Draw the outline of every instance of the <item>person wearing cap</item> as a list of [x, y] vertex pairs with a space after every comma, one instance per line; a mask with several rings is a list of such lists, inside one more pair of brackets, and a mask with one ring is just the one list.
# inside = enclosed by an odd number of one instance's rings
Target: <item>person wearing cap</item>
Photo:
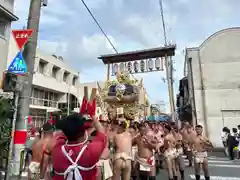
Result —
[[64, 133], [60, 133], [56, 139], [56, 142], [52, 150], [52, 157], [53, 167], [54, 171], [53, 180], [97, 180], [97, 169], [96, 165], [100, 158], [106, 146], [107, 142], [107, 137], [101, 124], [95, 117], [91, 117], [92, 124], [96, 130], [95, 136], [89, 141], [87, 130], [88, 126], [86, 127], [87, 119], [85, 115], [76, 113], [66, 117], [64, 120], [60, 121], [58, 126], [62, 131]]
[[29, 166], [29, 170], [28, 177], [30, 180], [35, 179], [39, 179], [39, 177], [40, 175], [40, 179], [44, 179], [47, 180], [48, 176], [47, 178], [48, 174], [46, 173], [45, 173], [48, 166], [48, 164], [46, 164], [44, 159], [45, 155], [49, 155], [46, 150], [46, 148], [51, 141], [53, 134], [54, 128], [51, 124], [47, 123], [43, 125], [42, 130], [42, 138], [41, 138], [35, 142], [32, 146], [32, 159]]

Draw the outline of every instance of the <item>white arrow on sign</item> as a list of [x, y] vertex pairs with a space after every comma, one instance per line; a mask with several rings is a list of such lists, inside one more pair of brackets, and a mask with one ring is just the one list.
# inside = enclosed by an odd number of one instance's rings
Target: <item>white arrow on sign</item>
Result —
[[[240, 180], [240, 178], [238, 177], [231, 177], [217, 176], [210, 176], [210, 179], [213, 180]], [[191, 174], [190, 177], [191, 179], [195, 179], [195, 175]], [[205, 180], [205, 178], [202, 174], [201, 176], [201, 180]]]

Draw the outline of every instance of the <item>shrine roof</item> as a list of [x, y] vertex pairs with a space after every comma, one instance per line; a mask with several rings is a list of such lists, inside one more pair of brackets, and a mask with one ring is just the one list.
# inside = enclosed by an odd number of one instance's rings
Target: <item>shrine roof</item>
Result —
[[147, 59], [151, 58], [164, 57], [165, 55], [170, 56], [174, 56], [175, 54], [176, 45], [170, 45], [162, 47], [147, 49], [135, 51], [132, 51], [120, 53], [111, 54], [101, 55], [101, 56], [97, 58], [102, 60], [104, 64], [106, 64], [111, 63], [109, 64], [115, 63], [126, 62], [138, 60]]

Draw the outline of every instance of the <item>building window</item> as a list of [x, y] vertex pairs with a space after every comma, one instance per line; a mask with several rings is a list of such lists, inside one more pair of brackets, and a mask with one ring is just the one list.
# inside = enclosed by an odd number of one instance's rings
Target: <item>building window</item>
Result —
[[73, 80], [72, 85], [75, 86], [76, 86], [78, 78], [79, 77], [74, 76], [76, 77], [73, 77]]
[[0, 20], [0, 36], [1, 36], [5, 37], [6, 29], [6, 22], [2, 20]]
[[42, 74], [44, 74], [47, 63], [41, 60], [39, 62], [38, 72]]
[[59, 67], [53, 66], [52, 71], [52, 77], [56, 79], [57, 77], [57, 75], [60, 69]]
[[63, 81], [66, 82], [67, 82], [68, 78], [70, 74], [70, 73], [65, 71], [63, 75]]
[[36, 88], [34, 88], [32, 92], [31, 103], [33, 105], [37, 105], [41, 106], [50, 107], [58, 108], [58, 97], [59, 97], [57, 93], [48, 91], [41, 90]]

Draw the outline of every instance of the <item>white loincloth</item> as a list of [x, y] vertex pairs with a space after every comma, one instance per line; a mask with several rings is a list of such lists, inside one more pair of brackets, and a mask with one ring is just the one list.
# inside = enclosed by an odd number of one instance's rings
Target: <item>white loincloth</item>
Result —
[[38, 162], [34, 162], [32, 161], [29, 166], [29, 170], [32, 174], [36, 174], [39, 173], [40, 169], [40, 163]]
[[174, 148], [172, 149], [168, 149], [164, 152], [164, 156], [165, 158], [174, 159], [179, 156], [178, 155], [178, 154], [176, 149]]
[[40, 174], [40, 163], [38, 162], [34, 162], [32, 161], [29, 166], [29, 170], [31, 174], [31, 179], [38, 179]]
[[104, 173], [104, 179], [108, 179], [112, 177], [113, 175], [113, 174], [110, 164], [110, 160], [108, 159], [100, 159], [97, 164], [97, 166], [102, 167], [103, 167]]
[[115, 153], [114, 157], [114, 161], [120, 159], [127, 161], [128, 160], [132, 160], [133, 158], [126, 153], [124, 152], [120, 152], [122, 153]]
[[177, 148], [176, 150], [177, 156], [182, 155], [183, 155], [183, 148]]
[[140, 169], [138, 170], [143, 171], [150, 172], [152, 167], [155, 166], [155, 158], [154, 156], [147, 158], [149, 159], [141, 158], [136, 154], [135, 158], [138, 163], [139, 163], [140, 167]]
[[207, 159], [208, 156], [206, 151], [204, 152], [195, 152], [194, 154], [194, 158], [196, 163], [203, 163], [206, 157]]
[[138, 151], [138, 150], [137, 146], [133, 146], [132, 149], [132, 153], [133, 161], [135, 158], [135, 156]]

